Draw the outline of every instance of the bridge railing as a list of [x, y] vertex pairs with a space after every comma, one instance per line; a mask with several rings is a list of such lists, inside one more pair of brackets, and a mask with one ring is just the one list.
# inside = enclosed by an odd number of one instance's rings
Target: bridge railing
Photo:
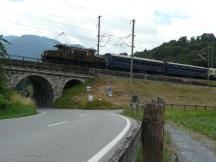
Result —
[[8, 62], [7, 65], [11, 65], [25, 67], [34, 68], [39, 69], [53, 71], [51, 70], [62, 72], [62, 71], [71, 73], [71, 72], [79, 74], [91, 75], [95, 75], [95, 69], [93, 68], [81, 66], [73, 65], [58, 64], [54, 63], [45, 62], [44, 63], [42, 59], [37, 59], [37, 58], [21, 56], [13, 55], [8, 55], [7, 60], [8, 58]]
[[30, 57], [23, 56], [13, 55], [8, 55], [8, 59], [10, 60], [14, 59], [15, 60], [27, 61], [38, 62], [42, 62], [42, 59]]

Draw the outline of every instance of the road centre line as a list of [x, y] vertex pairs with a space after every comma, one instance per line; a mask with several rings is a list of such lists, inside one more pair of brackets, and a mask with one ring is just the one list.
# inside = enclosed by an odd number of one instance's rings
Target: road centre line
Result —
[[61, 122], [48, 125], [50, 127], [56, 126], [66, 123], [68, 123], [68, 121], [65, 121]]
[[111, 115], [120, 117], [121, 118], [125, 120], [126, 120], [127, 123], [126, 124], [125, 128], [111, 141], [103, 148], [97, 153], [86, 162], [98, 162], [113, 148], [121, 139], [128, 131], [130, 128], [131, 124], [130, 120], [123, 116], [115, 114], [111, 114]]

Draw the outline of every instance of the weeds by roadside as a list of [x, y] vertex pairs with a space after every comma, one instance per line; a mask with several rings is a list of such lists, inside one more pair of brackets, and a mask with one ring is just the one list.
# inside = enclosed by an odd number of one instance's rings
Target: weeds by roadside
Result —
[[9, 91], [5, 94], [0, 94], [0, 119], [4, 119], [21, 117], [26, 116], [37, 114], [35, 105], [32, 99], [21, 96], [17, 93], [13, 91]]
[[79, 84], [69, 89], [65, 90], [62, 96], [56, 100], [55, 104], [54, 104], [56, 108], [77, 109], [86, 109], [90, 110], [95, 109], [123, 109], [128, 106], [117, 105], [108, 100], [104, 98], [100, 98], [96, 96], [94, 96], [94, 100], [92, 102], [88, 102], [88, 97], [89, 93], [86, 92], [86, 86], [90, 84], [91, 85], [95, 84], [92, 82], [95, 80], [89, 80], [91, 81], [87, 81], [87, 83], [83, 84]]

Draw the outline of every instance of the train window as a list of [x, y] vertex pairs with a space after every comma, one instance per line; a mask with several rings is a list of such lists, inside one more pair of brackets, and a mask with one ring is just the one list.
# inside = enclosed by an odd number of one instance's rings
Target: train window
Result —
[[139, 61], [138, 64], [141, 65], [142, 65], [142, 61]]

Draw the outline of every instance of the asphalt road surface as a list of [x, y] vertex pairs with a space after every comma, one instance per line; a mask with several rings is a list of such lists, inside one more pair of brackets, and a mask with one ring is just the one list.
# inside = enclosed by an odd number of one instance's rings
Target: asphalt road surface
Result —
[[43, 109], [41, 109], [42, 113], [37, 116], [5, 120], [0, 120], [0, 162], [87, 162], [94, 162], [94, 160], [100, 160], [109, 149], [115, 145], [115, 142], [119, 140], [123, 135], [127, 134], [131, 125], [126, 119], [116, 115], [113, 115], [113, 111], [95, 111], [73, 110]]

